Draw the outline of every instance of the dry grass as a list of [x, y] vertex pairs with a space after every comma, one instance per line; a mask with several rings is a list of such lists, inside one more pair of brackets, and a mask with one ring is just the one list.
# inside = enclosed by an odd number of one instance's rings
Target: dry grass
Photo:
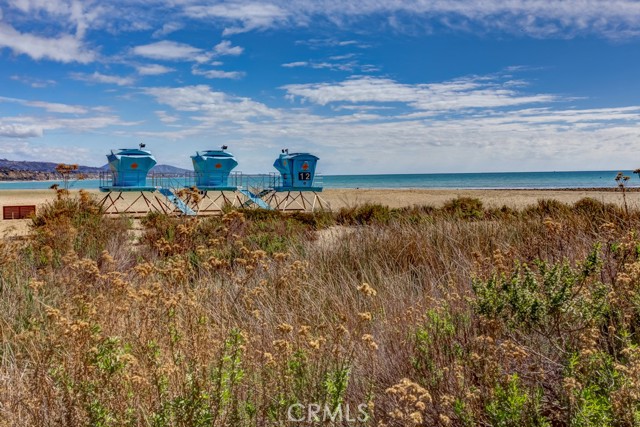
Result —
[[[119, 426], [234, 426], [301, 425], [287, 422], [288, 407], [297, 403], [336, 407], [363, 405], [371, 418], [360, 425], [408, 426], [640, 425], [640, 273], [638, 228], [640, 213], [586, 199], [572, 206], [544, 200], [526, 210], [486, 209], [476, 199], [455, 199], [438, 209], [426, 206], [398, 209], [369, 204], [328, 214], [286, 216], [262, 211], [230, 212], [221, 218], [183, 219], [154, 215], [145, 218], [142, 238], [133, 240], [130, 221], [105, 219], [90, 198], [70, 199], [62, 195], [36, 217], [29, 242], [0, 242], [0, 424], [12, 425]], [[317, 230], [339, 225], [340, 234], [319, 241]], [[333, 425], [355, 425], [344, 420]]]

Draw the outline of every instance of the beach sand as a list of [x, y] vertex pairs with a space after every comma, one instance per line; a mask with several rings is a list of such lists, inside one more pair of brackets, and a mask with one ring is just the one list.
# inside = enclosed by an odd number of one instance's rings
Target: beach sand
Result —
[[[440, 206], [448, 200], [459, 197], [470, 197], [479, 198], [487, 207], [500, 207], [504, 205], [514, 208], [521, 208], [535, 203], [540, 199], [555, 199], [562, 202], [571, 204], [585, 197], [590, 197], [603, 202], [623, 204], [622, 194], [618, 191], [586, 190], [506, 190], [407, 189], [328, 189], [318, 194], [322, 199], [330, 204], [332, 209], [336, 209], [368, 203], [379, 203], [393, 208], [417, 205], [427, 205]], [[55, 198], [55, 193], [51, 190], [0, 190], [0, 206], [17, 205], [34, 205], [39, 206]], [[29, 220], [0, 220], [0, 236], [8, 236], [25, 235], [28, 231]], [[640, 208], [640, 192], [630, 192], [626, 194], [629, 207]], [[97, 190], [88, 190], [96, 197], [100, 198], [105, 196]], [[125, 194], [127, 198], [136, 197], [136, 194]]]

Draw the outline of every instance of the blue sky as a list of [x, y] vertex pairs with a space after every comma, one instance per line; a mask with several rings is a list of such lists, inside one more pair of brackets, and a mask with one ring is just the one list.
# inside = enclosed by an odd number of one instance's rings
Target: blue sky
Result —
[[267, 1], [141, 0], [116, 1], [50, 0], [0, 0], [0, 157], [18, 160], [43, 160], [101, 166], [109, 149], [147, 144], [160, 163], [190, 167], [190, 154], [227, 144], [240, 162], [238, 169], [248, 173], [273, 171], [271, 165], [281, 148], [312, 152], [320, 157], [319, 170], [326, 174], [403, 173], [620, 169], [640, 168], [640, 2], [625, 0], [582, 0], [578, 1], [508, 0], [339, 1], [335, 0]]

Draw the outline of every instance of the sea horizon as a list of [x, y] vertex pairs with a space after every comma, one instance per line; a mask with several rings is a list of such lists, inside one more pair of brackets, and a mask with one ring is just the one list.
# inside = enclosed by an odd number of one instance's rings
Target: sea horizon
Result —
[[[588, 189], [597, 188], [610, 189], [618, 187], [615, 178], [619, 172], [630, 177], [626, 187], [640, 187], [640, 181], [631, 170], [604, 170], [602, 171], [550, 171], [528, 172], [471, 172], [449, 173], [395, 174], [320, 175], [323, 188], [330, 189], [486, 189]], [[48, 189], [51, 185], [62, 182], [60, 180], [32, 181], [0, 181], [0, 190], [15, 190]], [[97, 189], [100, 185], [100, 180], [96, 179], [71, 181], [70, 188], [75, 189]]]

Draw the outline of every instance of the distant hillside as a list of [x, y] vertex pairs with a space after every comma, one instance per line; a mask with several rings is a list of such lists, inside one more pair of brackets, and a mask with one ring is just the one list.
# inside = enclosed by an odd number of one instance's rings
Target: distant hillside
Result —
[[[56, 173], [55, 168], [60, 163], [52, 162], [24, 161], [15, 161], [4, 159], [0, 159], [0, 181], [25, 180], [52, 180], [60, 178]], [[108, 171], [108, 165], [97, 167], [79, 165], [78, 173], [84, 174], [88, 178], [97, 178], [100, 172]], [[183, 174], [190, 171], [169, 165], [157, 165], [150, 171], [154, 173], [171, 174]]]
[[169, 165], [167, 165], [161, 164], [163, 165], [158, 165], [154, 166], [151, 170], [151, 172], [157, 173], [170, 174], [183, 174], [192, 171], [185, 169]]
[[[15, 161], [4, 159], [0, 159], [0, 170], [7, 171], [19, 171], [38, 172], [55, 173], [55, 167], [60, 163], [50, 162], [22, 161]], [[98, 173], [103, 170], [101, 167], [79, 166], [79, 173]]]

